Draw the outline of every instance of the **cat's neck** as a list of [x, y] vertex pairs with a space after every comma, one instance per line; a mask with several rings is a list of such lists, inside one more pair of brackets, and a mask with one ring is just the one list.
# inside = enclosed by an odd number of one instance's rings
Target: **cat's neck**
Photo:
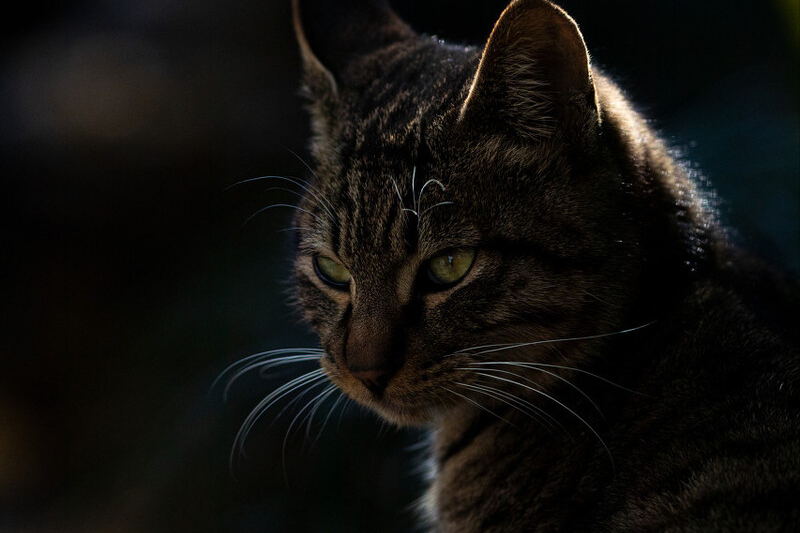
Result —
[[[559, 506], [555, 500], [566, 492], [578, 509], [586, 496], [614, 474], [613, 460], [595, 438], [575, 438], [588, 432], [587, 427], [579, 428], [566, 421], [566, 428], [548, 427], [548, 423], [523, 414], [518, 410], [499, 404], [479, 408], [473, 405], [459, 407], [438, 423], [433, 446], [435, 477], [425, 500], [425, 506], [436, 509], [435, 518], [440, 532], [478, 533], [482, 530], [482, 521], [473, 519], [473, 511], [493, 502], [517, 503], [525, 510], [520, 512], [543, 524], [543, 530], [553, 531], [546, 524], [569, 524], [568, 506]], [[496, 518], [498, 530], [511, 530], [513, 517], [500, 514]], [[534, 466], [535, 475], [524, 474], [516, 467], [524, 457], [525, 464]]]

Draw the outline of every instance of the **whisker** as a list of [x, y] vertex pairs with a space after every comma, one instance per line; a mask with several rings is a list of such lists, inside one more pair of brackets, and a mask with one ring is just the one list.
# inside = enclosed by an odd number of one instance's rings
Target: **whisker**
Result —
[[[322, 191], [312, 185], [307, 181], [300, 178], [275, 175], [268, 175], [248, 179], [237, 182], [222, 190], [225, 191], [237, 186], [257, 181], [273, 179], [287, 181], [299, 187], [315, 198], [321, 207], [326, 210], [333, 223], [336, 219], [331, 210], [335, 211], [333, 205], [325, 199]], [[311, 168], [306, 165], [309, 169]]]
[[305, 390], [293, 398], [287, 403], [281, 409], [275, 416], [273, 420], [272, 424], [276, 421], [286, 412], [301, 401], [314, 387], [325, 382], [320, 378], [313, 386], [310, 386]]
[[[336, 385], [329, 385], [328, 387], [308, 401], [295, 415], [286, 430], [282, 445], [282, 450], [281, 454], [282, 458], [282, 466], [285, 478], [288, 478], [287, 474], [286, 455], [287, 446], [291, 433], [292, 429], [300, 416], [311, 406], [315, 406], [311, 409], [310, 413], [312, 417], [321, 398], [324, 399], [327, 395]], [[304, 396], [319, 385], [324, 384], [324, 382], [317, 382], [308, 386], [306, 391], [301, 394], [301, 397]], [[304, 419], [309, 416], [307, 415], [301, 420], [299, 425], [302, 425]]]
[[277, 203], [262, 208], [258, 210], [245, 220], [243, 224], [239, 227], [241, 229], [251, 220], [255, 217], [261, 213], [274, 208], [278, 207], [282, 207], [295, 209], [305, 213], [313, 217], [320, 223], [324, 225], [324, 220], [314, 213], [306, 209], [290, 204], [281, 203]]
[[417, 204], [415, 190], [416, 192], [415, 185], [415, 180], [417, 167], [415, 166], [414, 165], [412, 172], [412, 194], [413, 208], [415, 213], [419, 213]]
[[452, 204], [452, 202], [441, 202], [431, 207], [426, 209], [420, 213], [420, 211], [422, 204], [421, 202], [424, 190], [429, 184], [433, 183], [439, 185], [439, 186], [443, 192], [447, 188], [438, 180], [432, 178], [427, 181], [421, 188], [419, 193], [417, 197], [416, 208], [415, 206], [417, 217], [417, 227], [418, 233], [422, 217], [431, 209], [434, 207], [445, 204]]
[[[280, 400], [300, 388], [315, 382], [322, 382], [326, 377], [322, 369], [316, 369], [291, 380], [269, 394], [258, 403], [254, 409], [249, 413], [241, 427], [239, 432], [243, 431], [243, 437], [245, 437], [248, 431], [262, 414]], [[308, 391], [307, 390], [294, 398], [279, 412], [278, 417], [294, 403], [300, 400]]]
[[339, 419], [337, 423], [337, 432], [341, 430], [341, 425], [346, 411], [351, 404], [352, 399], [348, 396], [346, 396], [344, 405], [343, 405], [339, 415]]
[[476, 372], [476, 374], [510, 383], [524, 388], [530, 390], [547, 398], [554, 402], [569, 412], [585, 425], [597, 438], [605, 450], [611, 462], [612, 468], [616, 473], [613, 457], [605, 442], [596, 430], [584, 419], [573, 410], [552, 396], [542, 391], [510, 379], [480, 372]]
[[256, 368], [261, 368], [261, 372], [268, 369], [277, 366], [301, 362], [318, 360], [320, 356], [315, 355], [299, 356], [288, 356], [271, 360], [254, 363], [246, 366], [234, 374], [227, 383], [223, 391], [223, 401], [227, 402], [231, 388], [236, 380], [246, 373]]
[[287, 356], [264, 361], [256, 362], [248, 365], [244, 367], [231, 376], [223, 391], [223, 402], [227, 402], [233, 383], [243, 375], [257, 368], [260, 368], [260, 374], [263, 378], [265, 370], [278, 366], [307, 361], [314, 361], [319, 359], [320, 355], [299, 355], [295, 356]]
[[484, 384], [470, 383], [471, 384], [457, 383], [466, 388], [471, 389], [484, 394], [501, 402], [521, 412], [526, 415], [539, 421], [553, 429], [553, 423], [566, 433], [566, 431], [558, 421], [543, 409], [523, 399], [519, 398], [508, 392]]
[[260, 366], [259, 375], [266, 378], [267, 371], [277, 366], [307, 361], [315, 361], [321, 358], [322, 354], [309, 354], [307, 355], [301, 355], [287, 356], [276, 358], [270, 360], [257, 363], [248, 366], [248, 368]]
[[[331, 223], [335, 226], [338, 225], [333, 215], [325, 204], [321, 203], [321, 200], [315, 195], [309, 191], [307, 192], [317, 199], [317, 203], [314, 205], [318, 205], [324, 212], [327, 216]], [[289, 193], [301, 199], [305, 197], [303, 193], [284, 187], [273, 186], [275, 187], [269, 187], [262, 192], [281, 191]]]
[[585, 289], [582, 289], [582, 292], [590, 297], [595, 300], [605, 305], [610, 306], [609, 302], [607, 302], [601, 298], [592, 293]]
[[254, 425], [267, 410], [276, 402], [301, 387], [312, 384], [316, 381], [321, 381], [326, 379], [323, 369], [319, 368], [309, 372], [291, 380], [268, 395], [258, 403], [254, 409], [249, 413], [236, 435], [234, 440], [234, 444], [231, 454], [231, 460], [233, 463], [234, 453], [238, 450], [241, 455], [246, 458], [246, 454], [244, 450], [244, 444], [249, 433]]
[[545, 371], [539, 367], [556, 368], [584, 374], [599, 380], [610, 385], [630, 393], [643, 396], [647, 396], [646, 394], [626, 387], [597, 374], [582, 369], [564, 365], [537, 362], [515, 361], [482, 361], [478, 362], [470, 362], [469, 365], [505, 365], [527, 367]]
[[279, 178], [281, 176], [260, 176], [258, 177], [250, 178], [236, 182], [224, 188], [223, 189], [223, 193], [233, 188], [244, 184], [267, 179]]
[[319, 429], [316, 437], [312, 443], [312, 447], [317, 443], [330, 419], [337, 407], [345, 396], [339, 390], [339, 395], [329, 410], [327, 415], [323, 421]]
[[[283, 441], [283, 454], [285, 457], [285, 451], [292, 430], [300, 417], [307, 411], [308, 412], [299, 423], [298, 425], [302, 425], [305, 420], [311, 415], [313, 417], [320, 400], [324, 398], [335, 389], [335, 385], [329, 384], [324, 390], [309, 400], [295, 415], [288, 426]], [[304, 394], [307, 393], [315, 387], [325, 382], [318, 382], [308, 388]]]
[[319, 180], [316, 174], [310, 165], [299, 155], [288, 147], [284, 146], [284, 150], [285, 149], [302, 163], [309, 171], [314, 179]]
[[432, 178], [427, 181], [421, 188], [418, 196], [418, 200], [417, 204], [421, 206], [421, 199], [424, 191], [427, 186], [432, 183], [437, 185], [441, 188], [442, 192], [446, 190], [445, 186], [438, 180]]
[[332, 384], [325, 390], [323, 396], [317, 400], [316, 404], [313, 409], [309, 413], [307, 418], [306, 429], [306, 440], [310, 439], [311, 424], [312, 424], [314, 416], [323, 403], [337, 390], [337, 385]]
[[425, 209], [419, 216], [420, 219], [428, 212], [433, 209], [439, 206], [448, 205], [455, 205], [455, 202], [449, 201], [443, 201]]
[[[446, 356], [449, 357], [465, 353], [472, 355], [479, 355], [523, 347], [536, 345], [586, 340], [590, 340], [602, 338], [634, 332], [649, 326], [655, 323], [655, 320], [646, 324], [614, 332], [584, 336], [549, 339], [520, 343], [502, 343], [477, 346], [462, 349]], [[479, 352], [471, 352], [471, 350], [482, 350], [485, 348], [489, 348]]]
[[259, 359], [264, 360], [274, 356], [289, 353], [297, 352], [310, 355], [316, 353], [320, 356], [324, 354], [324, 350], [320, 348], [283, 348], [281, 349], [271, 350], [257, 353], [243, 358], [231, 364], [222, 371], [215, 379], [212, 383], [209, 389], [209, 395], [216, 388], [220, 381], [224, 378], [234, 369]]
[[[452, 390], [446, 387], [441, 387], [446, 391], [451, 393], [463, 399], [481, 409], [512, 426], [513, 427], [518, 427], [512, 423], [501, 416], [495, 413], [486, 407], [466, 396]], [[464, 384], [456, 382], [454, 384], [463, 386]]]
[[[562, 381], [574, 389], [584, 397], [605, 420], [605, 417], [600, 409], [597, 405], [584, 391], [565, 378], [557, 374], [535, 366], [527, 366], [526, 364], [525, 368], [530, 368], [545, 373]], [[483, 370], [513, 375], [534, 384], [538, 385], [537, 383], [522, 375], [510, 371], [492, 368], [486, 368]], [[482, 362], [477, 362], [475, 363], [470, 363], [470, 365], [476, 364], [481, 365], [486, 364]], [[490, 361], [488, 364], [492, 364]]]

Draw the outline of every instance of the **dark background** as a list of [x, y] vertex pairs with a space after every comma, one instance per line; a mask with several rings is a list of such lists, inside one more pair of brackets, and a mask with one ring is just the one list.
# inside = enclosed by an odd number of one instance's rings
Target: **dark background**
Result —
[[[284, 302], [289, 256], [289, 209], [272, 209], [241, 226], [260, 207], [297, 198], [260, 184], [225, 188], [238, 181], [269, 174], [304, 177], [307, 171], [293, 152], [305, 157], [306, 118], [297, 92], [298, 62], [287, 1], [157, 0], [109, 2], [87, 1], [21, 4], [19, 14], [3, 16], [0, 117], [1, 184], [0, 242], [0, 532], [408, 532], [412, 521], [407, 509], [422, 485], [415, 471], [420, 433], [392, 429], [354, 407], [337, 411], [316, 439], [331, 402], [318, 413], [307, 437], [303, 426], [284, 440], [293, 412], [269, 411], [247, 439], [248, 456], [229, 470], [228, 455], [237, 429], [255, 402], [301, 369], [260, 378], [256, 371], [236, 383], [226, 404], [209, 385], [228, 363], [264, 349], [317, 345]], [[724, 218], [739, 227], [738, 236], [774, 261], [798, 272], [798, 1], [569, 1], [562, 4], [580, 23], [595, 62], [614, 74], [663, 135], [687, 154], [720, 193]], [[483, 43], [505, 1], [397, 0], [398, 10], [420, 30], [460, 42]]]

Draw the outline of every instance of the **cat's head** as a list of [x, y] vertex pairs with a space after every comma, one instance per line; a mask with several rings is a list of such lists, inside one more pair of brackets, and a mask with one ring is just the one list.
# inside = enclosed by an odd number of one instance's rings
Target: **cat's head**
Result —
[[[321, 362], [330, 379], [351, 397], [400, 425], [427, 422], [454, 406], [487, 395], [475, 373], [476, 363], [504, 360], [577, 364], [592, 353], [593, 343], [553, 343], [549, 340], [601, 335], [619, 328], [640, 276], [639, 235], [628, 205], [619, 135], [604, 141], [598, 76], [593, 75], [584, 41], [575, 22], [563, 10], [544, 0], [515, 0], [502, 14], [484, 48], [456, 46], [414, 32], [380, 0], [294, 0], [294, 18], [305, 69], [304, 89], [312, 114], [314, 178], [299, 206], [296, 224], [300, 229], [294, 270], [298, 304], [328, 353]], [[499, 390], [510, 386], [497, 379], [491, 387]], [[500, 347], [512, 343], [528, 343], [523, 347]]]

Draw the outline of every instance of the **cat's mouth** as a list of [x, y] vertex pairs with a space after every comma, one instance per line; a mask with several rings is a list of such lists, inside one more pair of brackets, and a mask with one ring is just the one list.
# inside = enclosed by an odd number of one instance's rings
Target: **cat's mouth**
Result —
[[407, 371], [401, 370], [383, 383], [372, 382], [355, 376], [349, 371], [340, 367], [329, 358], [322, 358], [321, 365], [328, 377], [339, 389], [356, 402], [376, 412], [384, 418], [398, 425], [405, 426], [425, 425], [440, 416], [447, 406], [431, 388], [414, 384], [417, 380]]

